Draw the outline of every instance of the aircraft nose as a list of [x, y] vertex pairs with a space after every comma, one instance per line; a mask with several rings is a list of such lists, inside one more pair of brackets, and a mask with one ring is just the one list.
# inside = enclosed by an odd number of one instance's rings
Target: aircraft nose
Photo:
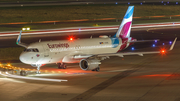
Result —
[[22, 53], [19, 58], [21, 62], [26, 63], [27, 63], [27, 58], [26, 60], [27, 56], [27, 55], [23, 53]]
[[20, 61], [27, 64], [31, 64], [33, 61], [32, 62], [33, 58], [32, 56], [31, 58], [31, 55], [27, 53], [21, 53], [20, 58], [19, 56]]

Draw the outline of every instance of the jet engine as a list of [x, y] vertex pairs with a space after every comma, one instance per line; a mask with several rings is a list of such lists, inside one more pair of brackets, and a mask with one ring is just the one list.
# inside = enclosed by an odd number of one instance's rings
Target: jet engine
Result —
[[99, 67], [99, 64], [101, 64], [100, 60], [94, 59], [82, 59], [79, 64], [81, 69], [84, 70], [91, 70], [95, 69]]

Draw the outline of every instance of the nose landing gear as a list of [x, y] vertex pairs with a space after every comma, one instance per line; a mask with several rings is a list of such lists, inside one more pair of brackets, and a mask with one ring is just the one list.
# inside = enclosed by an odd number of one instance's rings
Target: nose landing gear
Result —
[[36, 74], [40, 74], [41, 72], [40, 73], [40, 68], [42, 64], [36, 64], [37, 68]]
[[22, 76], [26, 76], [28, 73], [25, 71], [20, 71], [20, 75]]

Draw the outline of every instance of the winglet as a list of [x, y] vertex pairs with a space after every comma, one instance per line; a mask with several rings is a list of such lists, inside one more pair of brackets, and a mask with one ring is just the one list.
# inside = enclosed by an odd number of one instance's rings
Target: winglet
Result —
[[169, 50], [170, 51], [173, 49], [177, 39], [177, 36], [174, 41]]
[[20, 30], [20, 33], [16, 41], [17, 46], [20, 42], [21, 44], [21, 36], [22, 30]]
[[21, 30], [19, 35], [16, 41], [16, 44], [23, 47], [27, 48], [28, 45], [27, 45], [23, 43], [21, 43], [21, 36], [22, 30]]

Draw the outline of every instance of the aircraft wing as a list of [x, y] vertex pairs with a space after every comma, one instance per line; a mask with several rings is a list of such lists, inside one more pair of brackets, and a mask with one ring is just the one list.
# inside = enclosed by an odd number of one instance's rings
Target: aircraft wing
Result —
[[[136, 55], [143, 56], [145, 54], [151, 54], [160, 53], [164, 53], [167, 51], [165, 50], [161, 50], [159, 51], [154, 51], [140, 52], [126, 52], [112, 53], [103, 54], [91, 55], [79, 54], [73, 55], [74, 60], [75, 59], [79, 59], [93, 57], [104, 57], [115, 56], [124, 57], [126, 55]], [[169, 49], [170, 50], [166, 50], [169, 51], [173, 50], [173, 49], [177, 39], [177, 36], [174, 41]]]

